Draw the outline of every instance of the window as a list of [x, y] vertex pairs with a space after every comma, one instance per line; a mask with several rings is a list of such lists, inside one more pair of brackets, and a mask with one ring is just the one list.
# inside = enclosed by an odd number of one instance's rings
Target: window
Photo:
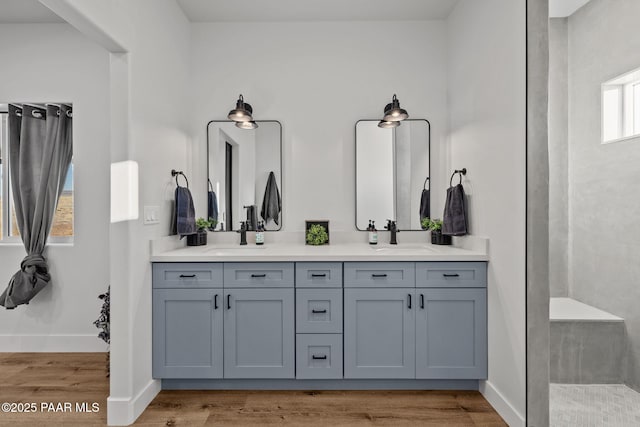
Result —
[[640, 68], [630, 72], [602, 84], [602, 142], [607, 143], [632, 138], [640, 135]]
[[[8, 123], [7, 104], [0, 104], [0, 242], [7, 243], [14, 243], [21, 242], [15, 212], [10, 181], [10, 173], [8, 138]], [[71, 164], [64, 183], [63, 192], [59, 199], [48, 241], [50, 243], [72, 243], [74, 233], [74, 199], [73, 164]]]

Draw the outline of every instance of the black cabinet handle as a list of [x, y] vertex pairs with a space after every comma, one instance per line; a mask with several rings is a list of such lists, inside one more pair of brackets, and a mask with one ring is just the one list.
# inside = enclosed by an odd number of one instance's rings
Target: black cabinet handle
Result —
[[229, 293], [227, 296], [227, 309], [230, 310], [231, 308], [231, 302], [230, 300], [231, 296]]
[[178, 277], [181, 278], [195, 278], [196, 276], [196, 274], [192, 274], [188, 275], [184, 274], [182, 274]]
[[443, 273], [443, 276], [446, 277], [459, 277], [459, 274], [458, 273], [450, 274]]
[[411, 294], [408, 294], [408, 309], [411, 309], [412, 307], [412, 298]]
[[424, 294], [420, 294], [420, 308], [423, 309], [425, 308], [424, 301]]
[[325, 360], [327, 359], [327, 355], [315, 356], [317, 355], [312, 355], [312, 359], [317, 360]]
[[371, 275], [374, 279], [375, 278], [387, 277], [387, 274], [385, 273], [381, 274], [373, 274]]
[[214, 297], [214, 310], [217, 310], [218, 308], [218, 294], [215, 294]]
[[313, 309], [312, 308], [312, 313], [325, 313], [328, 311], [325, 309], [319, 310]]
[[311, 274], [311, 277], [326, 277], [326, 274], [324, 273], [320, 274]]
[[261, 278], [266, 277], [266, 274], [264, 273], [260, 274], [251, 274], [251, 277], [254, 278]]

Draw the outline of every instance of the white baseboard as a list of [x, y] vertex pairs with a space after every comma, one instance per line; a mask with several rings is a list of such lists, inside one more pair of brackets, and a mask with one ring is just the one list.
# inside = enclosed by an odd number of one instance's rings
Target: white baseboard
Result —
[[157, 380], [151, 380], [133, 399], [129, 398], [118, 398], [108, 397], [107, 402], [107, 424], [110, 426], [127, 426], [133, 424], [155, 397], [161, 390], [161, 382]]
[[89, 335], [0, 335], [0, 352], [101, 352], [106, 352], [108, 348], [107, 344], [98, 338], [97, 333]]
[[526, 422], [525, 417], [517, 411], [505, 397], [488, 381], [479, 381], [479, 390], [481, 393], [510, 427], [526, 427]]

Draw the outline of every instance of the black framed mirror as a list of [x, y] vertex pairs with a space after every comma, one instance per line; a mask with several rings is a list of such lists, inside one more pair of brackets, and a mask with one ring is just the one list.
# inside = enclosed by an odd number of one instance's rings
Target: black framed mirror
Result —
[[247, 221], [249, 230], [255, 230], [258, 222], [264, 222], [265, 231], [277, 231], [282, 229], [282, 124], [277, 120], [256, 120], [257, 127], [253, 129], [244, 129], [237, 126], [235, 122], [227, 120], [212, 120], [207, 125], [207, 204], [208, 216], [217, 219], [215, 231], [232, 231], [239, 230], [241, 221]]
[[421, 217], [430, 216], [430, 122], [425, 119], [409, 119], [402, 121], [396, 128], [382, 128], [378, 126], [379, 120], [359, 120], [355, 126], [356, 172], [356, 228], [362, 231], [366, 230], [370, 219], [374, 221], [378, 229], [382, 229], [388, 219], [395, 220], [399, 230], [421, 230]]

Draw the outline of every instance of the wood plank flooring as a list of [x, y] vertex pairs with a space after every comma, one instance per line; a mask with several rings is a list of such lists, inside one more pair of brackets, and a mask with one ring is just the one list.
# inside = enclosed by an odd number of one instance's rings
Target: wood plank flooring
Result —
[[[245, 426], [268, 425], [311, 426], [506, 426], [504, 422], [480, 394], [474, 391], [162, 391], [138, 419], [135, 425], [146, 426]], [[0, 413], [0, 426], [101, 426], [106, 424], [106, 400], [110, 388], [106, 375], [104, 353], [0, 353], [0, 371], [3, 375], [0, 387], [0, 402], [35, 402], [39, 410], [35, 413]], [[87, 402], [101, 405], [98, 413], [55, 412], [41, 412], [40, 402]]]

